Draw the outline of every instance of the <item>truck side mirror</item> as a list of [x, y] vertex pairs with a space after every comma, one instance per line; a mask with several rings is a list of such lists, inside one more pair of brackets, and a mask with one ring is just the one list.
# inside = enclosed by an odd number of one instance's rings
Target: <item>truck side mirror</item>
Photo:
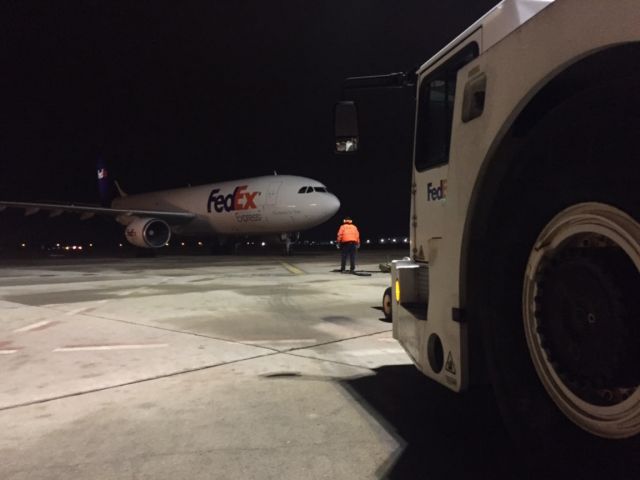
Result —
[[358, 144], [359, 140], [358, 127], [357, 110], [355, 102], [351, 101], [340, 101], [335, 106], [334, 113], [335, 135], [335, 153], [352, 153], [358, 151]]

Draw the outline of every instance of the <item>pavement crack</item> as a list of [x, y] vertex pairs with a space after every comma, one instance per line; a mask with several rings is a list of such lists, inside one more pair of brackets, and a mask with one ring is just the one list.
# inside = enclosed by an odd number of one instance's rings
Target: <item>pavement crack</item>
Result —
[[196, 332], [175, 329], [126, 320], [113, 318], [94, 314], [87, 312], [83, 312], [84, 316], [92, 317], [98, 319], [116, 322], [163, 331], [198, 337], [230, 343], [267, 350], [268, 352], [279, 353], [282, 351], [268, 347], [221, 337], [212, 336]]
[[343, 361], [335, 360], [328, 358], [309, 357], [304, 355], [288, 352], [280, 352], [283, 354], [298, 358], [309, 360], [315, 360], [315, 361], [331, 363], [337, 365], [346, 366], [351, 368], [355, 368], [365, 370], [372, 370], [372, 368], [361, 365], [348, 363]]
[[276, 355], [282, 353], [276, 351], [268, 353], [246, 357], [230, 361], [211, 364], [153, 376], [107, 386], [94, 388], [30, 401], [12, 405], [0, 406], [0, 411], [6, 411], [55, 401], [114, 389], [133, 385], [140, 384], [177, 376], [201, 371], [257, 359]]
[[301, 347], [297, 347], [282, 351], [282, 353], [289, 353], [302, 350], [306, 350], [342, 342], [356, 339], [365, 338], [373, 336], [390, 331], [390, 329], [386, 329], [380, 331], [359, 335], [346, 338], [336, 339], [328, 341], [321, 343], [314, 344]]

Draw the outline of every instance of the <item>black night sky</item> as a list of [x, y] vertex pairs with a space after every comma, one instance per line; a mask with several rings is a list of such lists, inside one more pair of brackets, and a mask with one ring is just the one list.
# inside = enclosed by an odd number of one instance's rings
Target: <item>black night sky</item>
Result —
[[[95, 162], [103, 154], [112, 175], [131, 193], [274, 173], [304, 175], [323, 181], [342, 201], [341, 215], [351, 215], [365, 236], [385, 234], [404, 235], [408, 231], [411, 121], [411, 104], [398, 93], [371, 92], [359, 97], [363, 148], [359, 154], [347, 157], [333, 154], [333, 105], [341, 96], [344, 77], [403, 71], [421, 64], [494, 5], [498, 0], [403, 0], [394, 2], [379, 0], [272, 1], [241, 0], [193, 1], [4, 1], [0, 7], [1, 82], [0, 200], [52, 200], [96, 203]], [[9, 238], [50, 235], [63, 229], [68, 235], [76, 228], [114, 231], [101, 220], [80, 221], [71, 214], [50, 220], [44, 213], [25, 219], [8, 211], [0, 214], [0, 235]], [[308, 238], [332, 238], [340, 222], [337, 218], [304, 235]]]

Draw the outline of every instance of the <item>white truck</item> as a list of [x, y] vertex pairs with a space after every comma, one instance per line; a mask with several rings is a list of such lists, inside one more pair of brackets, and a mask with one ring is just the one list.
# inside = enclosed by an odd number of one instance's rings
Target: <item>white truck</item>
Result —
[[[640, 0], [504, 0], [413, 73], [346, 79], [345, 88], [403, 86], [414, 90], [416, 101], [410, 222], [410, 257], [392, 262], [391, 286], [385, 294], [395, 336], [424, 375], [459, 393], [475, 383], [490, 382], [510, 432], [527, 449], [545, 454], [580, 454], [634, 463], [640, 449]], [[346, 100], [336, 105], [336, 152], [354, 152], [364, 145], [358, 135], [356, 103]]]

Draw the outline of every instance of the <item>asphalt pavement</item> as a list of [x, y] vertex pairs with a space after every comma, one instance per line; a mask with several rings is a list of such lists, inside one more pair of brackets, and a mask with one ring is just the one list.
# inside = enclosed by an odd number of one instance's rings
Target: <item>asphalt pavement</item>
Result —
[[163, 256], [145, 259], [114, 257], [26, 259], [0, 262], [0, 479], [240, 479], [524, 478], [515, 455], [500, 421], [489, 390], [484, 387], [458, 396], [424, 378], [413, 366], [399, 344], [391, 336], [391, 325], [383, 320], [379, 304], [389, 276], [379, 271], [378, 264], [406, 254], [400, 251], [360, 251], [359, 270], [371, 273], [370, 277], [335, 273], [337, 253], [304, 253], [291, 257], [267, 256]]

